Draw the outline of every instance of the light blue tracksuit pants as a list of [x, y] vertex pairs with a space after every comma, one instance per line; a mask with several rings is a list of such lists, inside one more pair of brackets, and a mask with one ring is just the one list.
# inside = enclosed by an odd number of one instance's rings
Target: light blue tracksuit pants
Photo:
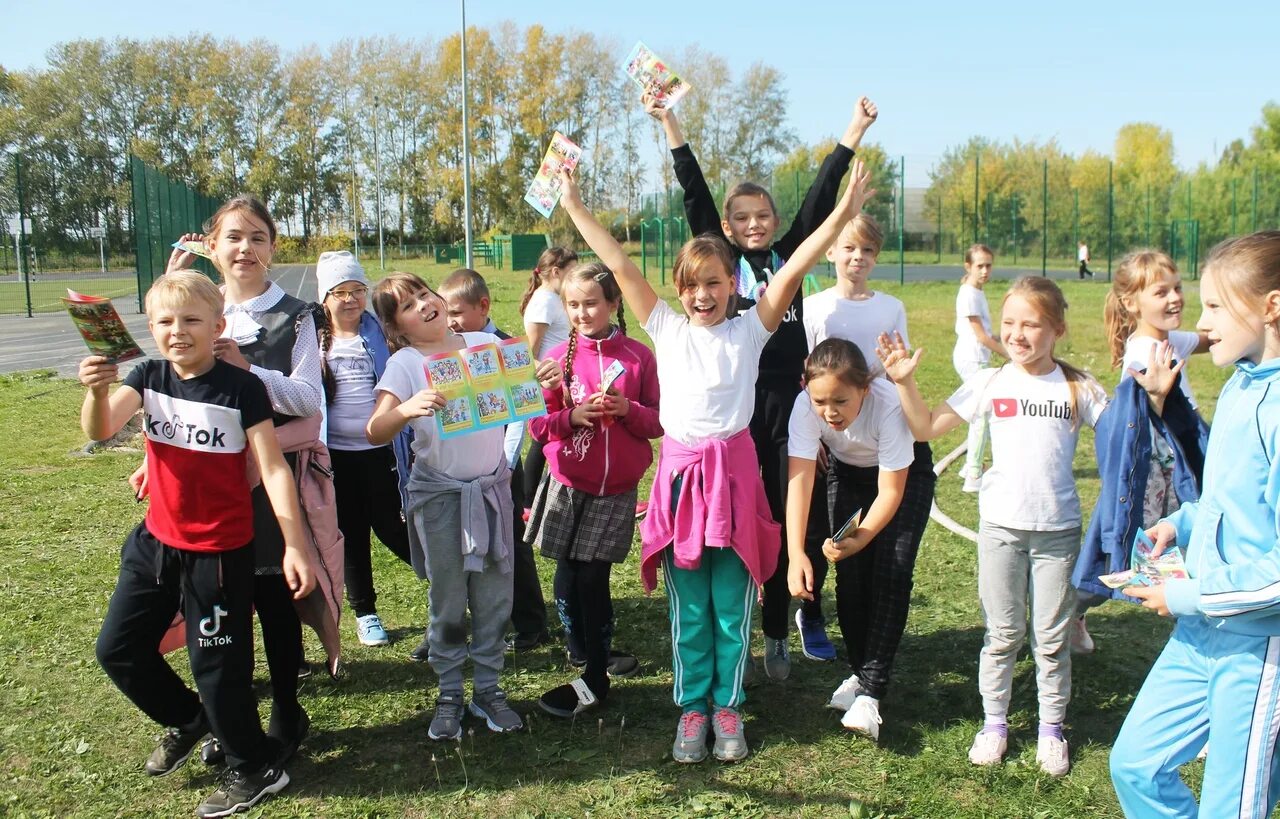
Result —
[[[1280, 726], [1280, 637], [1245, 636], [1217, 629], [1201, 616], [1180, 617], [1173, 634], [1148, 675], [1122, 727], [1109, 758], [1112, 777], [1124, 813], [1132, 819], [1155, 817], [1248, 817], [1258, 819], [1268, 816], [1277, 799], [1280, 773], [1277, 769], [1276, 741]], [[1207, 740], [1210, 745], [1199, 806], [1178, 772], [1179, 766], [1194, 759]]]

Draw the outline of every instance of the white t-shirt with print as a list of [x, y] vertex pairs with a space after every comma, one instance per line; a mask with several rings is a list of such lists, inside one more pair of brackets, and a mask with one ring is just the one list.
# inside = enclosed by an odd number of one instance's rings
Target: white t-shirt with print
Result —
[[[946, 402], [956, 414], [971, 424], [986, 413], [990, 431], [992, 466], [982, 476], [978, 507], [982, 520], [1005, 527], [1036, 531], [1059, 531], [1081, 525], [1082, 517], [1072, 466], [1079, 433], [1071, 408], [1071, 389], [1060, 366], [1044, 376], [1033, 376], [1014, 365], [984, 369], [968, 379]], [[1077, 384], [1077, 411], [1082, 422], [1093, 428], [1106, 405], [1106, 397], [1095, 381]]]
[[754, 306], [738, 316], [709, 327], [692, 325], [687, 317], [659, 298], [643, 327], [653, 340], [662, 400], [658, 414], [665, 433], [688, 447], [708, 438], [724, 440], [747, 428], [755, 409], [755, 389], [761, 351], [772, 334], [763, 325]]
[[955, 333], [957, 340], [953, 353], [953, 360], [958, 371], [963, 363], [974, 363], [984, 366], [989, 362], [991, 351], [979, 341], [970, 321], [970, 317], [977, 317], [988, 335], [992, 334], [990, 309], [983, 290], [966, 283], [962, 283], [957, 294], [956, 305]]
[[335, 391], [327, 410], [327, 444], [330, 449], [347, 451], [372, 449], [365, 435], [366, 425], [373, 411], [376, 400], [374, 388], [376, 381], [372, 356], [368, 354], [363, 338], [358, 335], [351, 338], [332, 338], [331, 347], [325, 356], [334, 381]]
[[877, 467], [887, 471], [901, 470], [914, 461], [914, 440], [906, 422], [895, 386], [886, 380], [877, 378], [872, 381], [857, 417], [843, 430], [838, 431], [831, 428], [814, 409], [807, 391], [802, 391], [797, 397], [793, 406], [788, 426], [788, 455], [799, 458], [816, 459], [820, 443], [826, 443], [835, 458], [845, 464], [858, 467]]
[[[414, 431], [413, 448], [415, 459], [460, 481], [468, 481], [493, 473], [504, 460], [503, 442], [505, 433], [503, 427], [497, 426], [441, 440], [437, 416], [413, 418], [410, 422]], [[416, 349], [408, 347], [395, 352], [388, 361], [385, 372], [375, 389], [393, 394], [402, 402], [428, 386], [425, 368], [426, 357]], [[461, 333], [466, 347], [499, 342], [498, 337], [488, 333]]]
[[530, 352], [541, 358], [554, 347], [569, 340], [571, 326], [569, 318], [560, 296], [541, 287], [535, 290], [525, 308], [523, 316], [524, 323], [539, 323], [547, 325], [539, 350]]
[[841, 297], [833, 287], [805, 298], [803, 302], [804, 324], [809, 351], [828, 338], [840, 338], [854, 343], [866, 358], [869, 370], [875, 375], [883, 375], [883, 367], [876, 354], [876, 340], [881, 333], [900, 333], [904, 341], [909, 343], [905, 307], [898, 298], [873, 290], [866, 300], [854, 300]]
[[[1131, 335], [1126, 341], [1121, 366], [1121, 379], [1128, 377], [1128, 370], [1132, 369], [1142, 372], [1149, 366], [1151, 350], [1159, 343], [1157, 339], [1146, 336]], [[1199, 345], [1199, 335], [1195, 332], [1175, 330], [1169, 333], [1169, 340], [1175, 360], [1189, 362]], [[1188, 374], [1185, 367], [1180, 375], [1180, 387], [1194, 410], [1199, 408], [1191, 390]]]

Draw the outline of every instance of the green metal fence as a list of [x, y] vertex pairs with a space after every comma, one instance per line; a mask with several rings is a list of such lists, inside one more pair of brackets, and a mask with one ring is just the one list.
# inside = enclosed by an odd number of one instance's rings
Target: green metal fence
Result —
[[[220, 202], [168, 177], [157, 170], [148, 166], [135, 156], [130, 156], [133, 208], [134, 242], [136, 257], [137, 289], [139, 311], [146, 293], [156, 277], [162, 275], [172, 251], [172, 245], [182, 234], [202, 232], [204, 224], [220, 206]], [[213, 278], [214, 271], [209, 261], [200, 259], [195, 266]]]
[[[1081, 241], [1089, 247], [1091, 268], [1107, 279], [1123, 254], [1143, 246], [1169, 251], [1186, 277], [1196, 278], [1205, 254], [1216, 243], [1231, 236], [1280, 227], [1280, 173], [1255, 167], [1217, 168], [1209, 172], [1179, 173], [1162, 183], [1144, 181], [1141, 175], [1104, 158], [1035, 157], [1007, 153], [997, 159], [974, 151], [960, 163], [953, 157], [895, 157], [874, 172], [878, 193], [867, 208], [885, 230], [886, 242], [879, 259], [879, 276], [896, 266], [901, 279], [907, 267], [935, 265], [959, 266], [966, 248], [981, 241], [996, 253], [996, 271], [1066, 274], [1077, 267], [1077, 252]], [[642, 265], [650, 276], [665, 282], [680, 242], [671, 242], [670, 219], [683, 217], [683, 194], [678, 188], [642, 197], [641, 222]], [[780, 231], [786, 230], [816, 176], [817, 167], [776, 174], [768, 180], [781, 220]], [[720, 202], [725, 186], [712, 183], [713, 196]]]

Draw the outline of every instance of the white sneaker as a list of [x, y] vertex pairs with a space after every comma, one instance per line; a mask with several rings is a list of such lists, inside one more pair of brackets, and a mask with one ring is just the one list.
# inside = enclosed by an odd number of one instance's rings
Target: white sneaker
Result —
[[878, 742], [880, 729], [882, 721], [878, 709], [878, 700], [866, 695], [858, 695], [841, 720], [842, 726], [848, 730], [865, 735]]
[[1081, 615], [1072, 619], [1069, 625], [1069, 640], [1070, 652], [1078, 654], [1089, 654], [1095, 651], [1096, 645], [1094, 640], [1088, 631], [1085, 620], [1085, 615]]
[[975, 765], [986, 766], [1000, 764], [1007, 750], [1007, 738], [996, 732], [979, 732], [973, 742], [968, 754], [970, 762]]
[[831, 709], [843, 712], [847, 712], [853, 705], [858, 696], [862, 694], [862, 689], [857, 675], [853, 674], [843, 681], [830, 697], [827, 707]]
[[1066, 774], [1070, 768], [1068, 746], [1066, 740], [1051, 736], [1042, 736], [1038, 738], [1036, 759], [1038, 764], [1045, 773], [1054, 777], [1060, 777]]

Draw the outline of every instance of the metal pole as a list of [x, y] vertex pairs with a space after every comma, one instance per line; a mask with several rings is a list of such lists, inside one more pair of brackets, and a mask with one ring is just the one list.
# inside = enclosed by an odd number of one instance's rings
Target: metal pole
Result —
[[375, 171], [375, 182], [379, 255], [380, 269], [386, 270], [385, 262], [382, 205], [382, 191], [380, 169], [380, 158], [378, 134], [379, 100], [375, 95], [374, 100], [375, 116], [373, 126]]
[[25, 211], [25, 206], [21, 166], [21, 154], [14, 154], [16, 193], [18, 209], [17, 256], [18, 269], [20, 280], [24, 282], [27, 318], [33, 316], [30, 278], [31, 274], [29, 266], [24, 263], [24, 248], [26, 244]]
[[1011, 197], [1010, 211], [1011, 219], [1012, 247], [1013, 262], [1016, 266], [1018, 249], [1018, 227], [1017, 208], [1018, 196], [1016, 192]]
[[1237, 185], [1238, 179], [1233, 177], [1232, 180], [1232, 200], [1231, 223], [1231, 235], [1234, 236], [1237, 234]]
[[105, 251], [104, 247], [105, 239], [105, 233], [103, 236], [99, 236], [100, 254], [100, 268], [102, 273], [106, 274], [105, 257]]
[[1111, 282], [1113, 251], [1114, 221], [1114, 198], [1113, 175], [1114, 162], [1109, 159], [1108, 172], [1108, 243], [1107, 247], [1108, 261], [1108, 282]]
[[1147, 188], [1147, 193], [1146, 202], [1147, 206], [1146, 221], [1146, 243], [1147, 247], [1151, 247], [1152, 237], [1152, 189], [1150, 183]]
[[942, 224], [943, 202], [943, 198], [940, 194], [938, 202], [937, 227], [936, 243], [937, 245], [937, 258], [936, 263], [941, 264], [942, 248]]
[[1079, 190], [1077, 188], [1072, 190], [1074, 195], [1073, 214], [1073, 243], [1078, 251], [1079, 241]]
[[465, 266], [474, 270], [471, 198], [471, 163], [469, 133], [469, 123], [466, 36], [465, 0], [461, 0], [462, 25], [461, 40], [462, 104], [463, 170], [464, 196], [464, 220]]
[[1047, 276], [1047, 241], [1048, 237], [1047, 226], [1048, 198], [1048, 160], [1045, 159], [1043, 165], [1042, 194], [1042, 276]]
[[974, 204], [973, 223], [973, 243], [977, 244], [979, 236], [978, 232], [979, 228], [978, 222], [979, 204], [980, 157], [980, 148], [975, 154]]
[[904, 240], [905, 218], [905, 156], [900, 156], [900, 171], [898, 228], [899, 262], [899, 285], [905, 284], [905, 251]]

